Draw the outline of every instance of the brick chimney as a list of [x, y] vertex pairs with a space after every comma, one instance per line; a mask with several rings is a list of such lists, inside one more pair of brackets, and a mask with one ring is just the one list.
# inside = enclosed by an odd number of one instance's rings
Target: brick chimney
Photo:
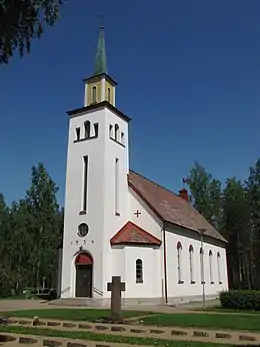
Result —
[[184, 188], [179, 191], [179, 196], [188, 202], [189, 202], [189, 197], [187, 189]]

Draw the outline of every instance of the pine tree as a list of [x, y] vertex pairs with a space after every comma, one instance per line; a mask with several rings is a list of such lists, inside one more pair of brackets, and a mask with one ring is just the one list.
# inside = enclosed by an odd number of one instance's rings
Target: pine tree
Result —
[[241, 181], [232, 178], [227, 180], [225, 188], [223, 192], [223, 236], [228, 240], [227, 249], [228, 273], [230, 288], [246, 288], [250, 290], [251, 286], [249, 268], [248, 250], [250, 250], [249, 235], [248, 231], [249, 229], [249, 209], [246, 190]]

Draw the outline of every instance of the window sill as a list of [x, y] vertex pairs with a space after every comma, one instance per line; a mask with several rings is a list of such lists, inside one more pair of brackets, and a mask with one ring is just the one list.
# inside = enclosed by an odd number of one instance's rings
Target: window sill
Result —
[[115, 216], [120, 216], [120, 213], [116, 212], [115, 211]]
[[85, 211], [87, 210], [83, 210], [79, 212], [79, 215], [86, 215], [87, 212]]
[[180, 280], [179, 279], [178, 284], [184, 284], [184, 281]]
[[122, 143], [118, 141], [111, 137], [110, 138], [111, 140], [116, 143], [120, 145], [125, 148], [125, 145]]
[[189, 282], [192, 284], [193, 284], [197, 283], [194, 281]]
[[74, 140], [74, 143], [77, 143], [86, 141], [98, 138], [98, 135], [93, 135], [95, 136], [91, 136], [87, 138], [79, 139]]

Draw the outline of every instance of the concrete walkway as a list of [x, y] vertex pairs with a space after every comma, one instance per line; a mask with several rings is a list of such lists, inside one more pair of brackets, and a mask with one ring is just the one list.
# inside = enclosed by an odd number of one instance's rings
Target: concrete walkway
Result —
[[[81, 307], [61, 306], [53, 304], [50, 305], [50, 303], [42, 300], [28, 300], [24, 299], [22, 300], [0, 300], [0, 312], [8, 311], [21, 310], [26, 310], [49, 309], [73, 308], [82, 309], [90, 308], [99, 309], [106, 309], [101, 307], [100, 308], [88, 306], [89, 307]], [[201, 303], [194, 303], [190, 304], [174, 307], [170, 306], [146, 306], [144, 305], [126, 306], [123, 307], [124, 310], [147, 311], [151, 312], [166, 313], [192, 313], [191, 309], [192, 310], [196, 309], [197, 310], [201, 307]], [[217, 300], [215, 300], [207, 303], [208, 307], [217, 305]], [[194, 311], [192, 312], [197, 313], [198, 311]]]

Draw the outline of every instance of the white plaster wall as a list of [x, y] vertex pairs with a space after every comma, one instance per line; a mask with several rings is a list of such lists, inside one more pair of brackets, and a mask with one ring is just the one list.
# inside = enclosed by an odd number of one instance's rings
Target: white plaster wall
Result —
[[[122, 282], [126, 282], [126, 255], [125, 248], [120, 246], [118, 247], [114, 247], [111, 253], [112, 255], [112, 270], [113, 276], [121, 276], [121, 280]], [[122, 298], [126, 297], [125, 296], [125, 292], [122, 292]]]
[[[103, 254], [102, 250], [104, 222], [104, 207], [103, 203], [104, 199], [104, 187], [105, 165], [104, 155], [105, 151], [105, 140], [107, 133], [105, 118], [105, 110], [103, 109], [81, 115], [70, 119], [67, 161], [65, 204], [64, 235], [63, 246], [62, 296], [63, 297], [74, 297], [75, 293], [75, 268], [74, 263], [76, 254], [81, 246], [86, 250], [90, 252], [94, 259], [93, 286], [102, 291], [103, 287], [103, 280], [102, 276], [103, 266]], [[99, 123], [99, 134], [97, 138], [75, 143], [76, 136], [75, 129], [80, 126], [82, 137], [84, 136], [84, 123], [87, 119], [91, 122], [91, 135], [94, 135], [93, 128], [94, 123]], [[83, 157], [88, 154], [88, 190], [87, 215], [78, 215], [82, 209], [83, 187]], [[81, 238], [77, 235], [78, 225], [83, 222], [87, 223], [89, 227], [89, 233], [85, 238]]]
[[[148, 247], [125, 247], [126, 259], [125, 265], [126, 273], [126, 288], [125, 297], [130, 298], [162, 298], [161, 270], [161, 260], [160, 249], [156, 249]], [[141, 259], [143, 263], [143, 283], [136, 283], [136, 259]]]
[[[119, 251], [111, 248], [110, 240], [123, 226], [129, 219], [129, 198], [127, 177], [129, 170], [129, 160], [128, 137], [128, 123], [110, 110], [106, 108], [105, 119], [106, 134], [105, 147], [105, 159], [104, 163], [105, 167], [104, 186], [104, 226], [103, 249], [103, 289], [105, 297], [110, 297], [111, 293], [107, 292], [107, 282], [110, 282], [112, 277], [117, 272], [113, 266], [114, 262], [113, 256]], [[119, 175], [118, 179], [119, 185], [119, 215], [115, 215], [115, 161], [117, 157], [119, 160]], [[121, 145], [110, 139], [109, 130], [110, 124], [115, 128], [115, 124], [119, 124], [119, 134], [124, 133], [124, 146]]]
[[[118, 253], [112, 250], [110, 244], [110, 238], [127, 222], [129, 212], [127, 175], [129, 170], [128, 157], [128, 123], [106, 108], [85, 114], [70, 119], [67, 167], [65, 206], [65, 215], [63, 265], [62, 291], [70, 286], [70, 290], [62, 294], [62, 297], [75, 297], [75, 282], [76, 272], [74, 263], [77, 252], [81, 246], [91, 254], [94, 262], [93, 270], [93, 286], [106, 297], [111, 297], [107, 289], [107, 284], [115, 273], [113, 254], [117, 257]], [[75, 128], [81, 127], [82, 136], [84, 132], [84, 124], [85, 120], [99, 124], [99, 134], [97, 138], [75, 143]], [[88, 155], [88, 192], [87, 211], [86, 215], [78, 215], [82, 208], [83, 182], [83, 159], [84, 155]], [[119, 126], [119, 131], [124, 133], [124, 147], [109, 138], [109, 127], [111, 123], [114, 127], [117, 122]], [[119, 158], [119, 216], [115, 215], [115, 158]], [[89, 224], [89, 233], [85, 239], [77, 236], [78, 225], [83, 222]], [[94, 290], [93, 297], [100, 297]]]
[[[140, 198], [131, 188], [129, 188], [130, 198], [130, 213], [129, 220], [131, 221], [151, 234], [161, 240], [162, 236], [162, 223], [158, 218]], [[135, 214], [137, 210], [142, 213], [137, 217]]]
[[[200, 258], [200, 249], [201, 245], [200, 240], [181, 235], [180, 231], [176, 229], [176, 234], [173, 229], [171, 232], [167, 231], [166, 236], [167, 269], [168, 297], [176, 297], [195, 296], [202, 295], [201, 273]], [[226, 261], [226, 253], [225, 248], [219, 247], [215, 245], [204, 242], [203, 249], [204, 247], [204, 270], [205, 290], [205, 295], [217, 295], [220, 291], [228, 288], [227, 280]], [[182, 247], [181, 261], [182, 263], [182, 276], [183, 284], [178, 284], [178, 273], [177, 250], [177, 243], [181, 241]], [[191, 284], [189, 254], [189, 246], [192, 245], [194, 250], [193, 259], [193, 277], [196, 284]], [[210, 284], [209, 259], [209, 251], [211, 250], [213, 254], [213, 274], [214, 284]], [[222, 284], [220, 284], [218, 280], [217, 259], [217, 252], [219, 252], [221, 256], [221, 262]]]

